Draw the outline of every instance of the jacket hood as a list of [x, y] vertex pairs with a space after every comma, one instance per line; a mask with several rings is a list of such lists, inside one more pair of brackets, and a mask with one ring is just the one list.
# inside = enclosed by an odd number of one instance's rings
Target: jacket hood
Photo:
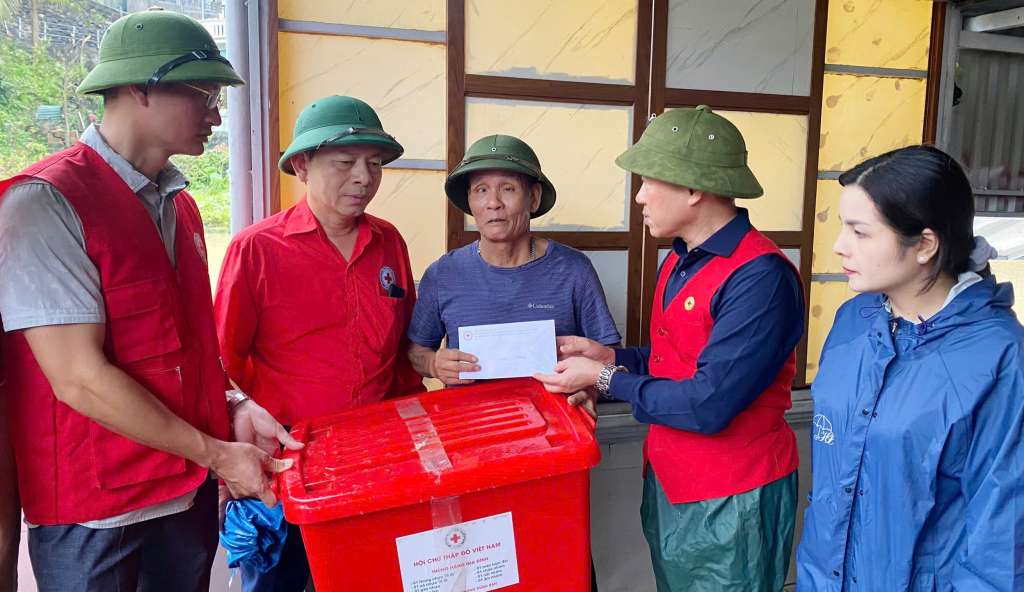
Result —
[[[916, 324], [903, 319], [899, 320], [900, 325], [899, 334], [902, 339], [911, 338], [915, 343], [913, 349], [931, 341], [941, 338], [954, 329], [1000, 317], [1015, 317], [1012, 307], [1014, 303], [1014, 295], [1013, 286], [1009, 283], [997, 283], [993, 275], [968, 287], [951, 301], [939, 312], [922, 323]], [[872, 294], [870, 299], [860, 307], [859, 313], [862, 318], [874, 317], [874, 325], [887, 325], [890, 319], [885, 307], [886, 297], [879, 294]]]

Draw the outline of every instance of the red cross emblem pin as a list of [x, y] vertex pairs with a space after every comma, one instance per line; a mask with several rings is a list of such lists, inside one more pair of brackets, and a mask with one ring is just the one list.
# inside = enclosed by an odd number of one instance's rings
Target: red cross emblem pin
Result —
[[387, 266], [385, 266], [380, 269], [379, 278], [380, 282], [384, 289], [387, 290], [395, 283], [395, 275], [392, 269]]

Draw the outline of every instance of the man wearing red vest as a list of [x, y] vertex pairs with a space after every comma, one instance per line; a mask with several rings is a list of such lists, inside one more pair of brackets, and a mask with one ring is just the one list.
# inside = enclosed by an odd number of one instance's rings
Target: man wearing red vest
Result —
[[175, 154], [200, 155], [213, 127], [221, 123], [218, 107], [221, 86], [243, 84], [201, 23], [179, 14], [154, 10], [127, 16], [114, 23], [101, 40], [98, 64], [78, 89], [80, 93], [102, 93], [106, 104], [102, 127], [89, 127], [75, 146], [46, 158], [0, 184], [0, 313], [3, 317], [2, 366], [22, 506], [29, 531], [29, 552], [40, 591], [206, 590], [217, 543], [217, 487], [210, 470], [220, 476], [236, 496], [259, 496], [269, 507], [276, 503], [265, 473], [288, 467], [251, 443], [226, 442], [232, 428], [238, 440], [278, 439], [300, 448], [262, 408], [241, 399], [231, 410], [225, 393], [230, 387], [219, 357], [202, 223], [196, 204], [186, 191], [187, 181], [168, 159]]
[[[734, 200], [760, 197], [764, 191], [748, 167], [745, 143], [736, 127], [706, 106], [671, 111], [653, 120], [638, 143], [617, 158], [618, 165], [642, 177], [643, 184], [636, 198], [652, 237], [673, 239], [673, 248], [659, 271], [651, 320], [651, 345], [614, 350], [576, 336], [558, 339], [563, 358], [551, 376], [537, 375], [553, 392], [575, 393], [589, 386], [613, 399], [631, 402], [634, 418], [650, 425], [645, 451], [646, 464], [641, 518], [651, 552], [659, 592], [690, 590], [742, 590], [746, 592], [775, 592], [783, 588], [789, 565], [795, 519], [798, 457], [795, 436], [783, 416], [791, 406], [790, 386], [795, 373], [794, 350], [803, 333], [804, 303], [799, 273], [774, 244], [751, 226], [746, 210], [737, 208]], [[569, 402], [579, 404], [583, 395], [575, 395]]]

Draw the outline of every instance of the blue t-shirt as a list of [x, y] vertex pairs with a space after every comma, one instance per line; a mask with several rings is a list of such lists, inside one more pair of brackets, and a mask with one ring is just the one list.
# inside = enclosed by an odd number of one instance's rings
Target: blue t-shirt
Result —
[[611, 315], [598, 276], [589, 259], [577, 250], [550, 241], [546, 253], [536, 260], [515, 268], [503, 268], [490, 265], [479, 256], [477, 242], [446, 254], [428, 267], [419, 285], [416, 304], [407, 334], [412, 341], [425, 347], [438, 348], [447, 335], [449, 348], [459, 349], [459, 327], [501, 323], [547, 320], [554, 320], [556, 336], [580, 335], [606, 345], [618, 344], [621, 339]]

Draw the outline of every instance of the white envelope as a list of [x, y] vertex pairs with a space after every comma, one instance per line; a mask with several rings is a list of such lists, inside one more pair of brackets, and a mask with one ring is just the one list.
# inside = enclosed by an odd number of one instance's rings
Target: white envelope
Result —
[[488, 379], [522, 377], [529, 377], [536, 373], [551, 374], [557, 362], [554, 320], [459, 327], [459, 350], [476, 356], [481, 370], [477, 372], [460, 372], [460, 379]]

